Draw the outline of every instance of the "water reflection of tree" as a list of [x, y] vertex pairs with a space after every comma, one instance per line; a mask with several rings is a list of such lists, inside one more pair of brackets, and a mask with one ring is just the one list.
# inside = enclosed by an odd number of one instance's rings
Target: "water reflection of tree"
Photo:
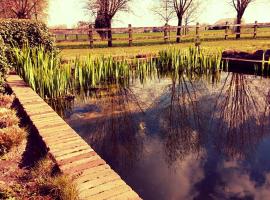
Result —
[[251, 152], [262, 138], [267, 131], [265, 126], [266, 124], [267, 106], [265, 94], [261, 92], [253, 85], [251, 80], [246, 75], [235, 73], [228, 75], [221, 90], [216, 103], [216, 108], [214, 111], [214, 117], [218, 121], [214, 124], [213, 135], [213, 140], [216, 146], [221, 152], [230, 157], [235, 157], [239, 158], [247, 156], [249, 152]]
[[169, 105], [164, 108], [161, 112], [161, 121], [162, 119], [161, 130], [165, 138], [165, 148], [166, 158], [169, 165], [178, 160], [182, 160], [191, 153], [199, 153], [201, 149], [201, 145], [202, 139], [201, 135], [202, 131], [202, 123], [199, 110], [197, 98], [197, 91], [193, 82], [190, 78], [185, 76], [182, 73], [177, 79], [173, 77], [172, 84], [169, 89], [169, 93], [170, 99]]
[[51, 99], [47, 100], [47, 102], [58, 114], [60, 116], [63, 118], [67, 115], [65, 114], [72, 112], [73, 107], [74, 103], [74, 99], [72, 98], [68, 99], [68, 98], [64, 99]]
[[133, 165], [141, 156], [143, 141], [139, 133], [143, 130], [139, 130], [140, 125], [139, 116], [141, 112], [140, 104], [133, 93], [129, 89], [121, 87], [112, 86], [102, 92], [97, 92], [94, 99], [94, 104], [101, 106], [102, 111], [102, 116], [92, 120], [92, 126], [93, 130], [89, 130], [89, 134], [86, 139], [92, 144], [94, 149], [104, 157], [104, 159], [110, 163], [118, 169], [129, 168], [133, 166]]

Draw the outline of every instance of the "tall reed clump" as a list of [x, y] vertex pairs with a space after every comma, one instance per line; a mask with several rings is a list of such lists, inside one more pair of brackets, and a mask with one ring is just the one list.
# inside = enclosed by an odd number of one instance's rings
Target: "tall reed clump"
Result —
[[111, 57], [107, 58], [103, 57], [95, 58], [95, 59], [88, 55], [88, 58], [84, 60], [77, 58], [72, 61], [71, 65], [74, 70], [74, 74], [73, 78], [74, 88], [77, 89], [82, 89], [86, 91], [92, 88], [104, 86], [114, 84], [119, 84], [125, 86], [129, 85], [130, 71], [129, 63], [125, 60], [115, 60]]
[[53, 52], [47, 52], [43, 47], [33, 48], [29, 48], [28, 46], [24, 46], [22, 49], [16, 48], [13, 49], [15, 68], [17, 73], [43, 98], [56, 98], [61, 97], [67, 95], [70, 87], [71, 74], [71, 70], [69, 66], [65, 65], [61, 65], [61, 61], [57, 53]]
[[66, 63], [62, 63], [60, 57], [54, 52], [47, 52], [43, 47], [33, 48], [25, 46], [21, 49], [15, 48], [13, 49], [15, 68], [16, 72], [43, 98], [53, 99], [66, 97], [68, 95], [83, 91], [85, 92], [93, 88], [111, 84], [115, 84], [128, 85], [130, 73], [128, 63], [125, 59], [118, 61], [113, 59], [112, 57], [108, 58], [100, 57], [102, 58], [93, 58], [90, 56], [86, 59], [81, 59], [77, 58]]
[[157, 61], [157, 66], [160, 74], [161, 73], [173, 72], [177, 73], [185, 71], [186, 74], [194, 73], [205, 74], [211, 74], [223, 69], [222, 52], [218, 51], [214, 53], [210, 52], [205, 49], [201, 48], [190, 47], [189, 49], [183, 49], [185, 50], [177, 49], [169, 49], [160, 51]]
[[25, 45], [22, 49], [14, 48], [13, 52], [16, 71], [41, 97], [50, 99], [63, 98], [70, 94], [74, 95], [87, 92], [94, 88], [107, 87], [110, 85], [116, 85], [122, 87], [128, 87], [132, 80], [138, 79], [143, 83], [146, 79], [170, 75], [179, 76], [184, 74], [191, 77], [195, 74], [203, 75], [204, 74], [213, 74], [223, 68], [222, 55], [220, 51], [212, 55], [204, 49], [192, 48], [185, 50], [170, 49], [159, 52], [158, 58], [153, 58], [142, 61], [138, 59], [131, 63], [125, 59], [117, 60], [110, 57], [103, 57], [93, 58], [89, 55], [86, 59], [77, 58], [66, 63], [62, 63], [60, 57], [54, 52], [47, 52], [43, 47], [31, 48]]

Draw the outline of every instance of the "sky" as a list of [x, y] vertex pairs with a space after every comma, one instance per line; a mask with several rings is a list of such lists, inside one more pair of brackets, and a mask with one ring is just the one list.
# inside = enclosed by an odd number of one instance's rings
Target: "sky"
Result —
[[[70, 28], [75, 25], [76, 25], [78, 21], [90, 21], [90, 17], [89, 17], [84, 9], [84, 0], [50, 0], [49, 9], [49, 16], [48, 20], [49, 26], [53, 26], [66, 24]], [[120, 13], [114, 18], [113, 23], [113, 27], [125, 27], [129, 25], [127, 24], [132, 24], [133, 27], [144, 26], [160, 26], [164, 23], [158, 19], [151, 11], [152, 6], [156, 4], [159, 0], [145, 0], [137, 1], [133, 0], [130, 4], [130, 7], [132, 12], [128, 13]], [[198, 20], [196, 20], [200, 23], [204, 23], [213, 24], [220, 19], [227, 18], [231, 18], [235, 17], [236, 13], [232, 7], [228, 2], [230, 0], [209, 0], [202, 5]], [[257, 2], [250, 5], [246, 11], [244, 16], [245, 22], [253, 22], [257, 20], [259, 22], [270, 22], [270, 0], [257, 0]], [[176, 25], [176, 19], [171, 22], [172, 25]]]

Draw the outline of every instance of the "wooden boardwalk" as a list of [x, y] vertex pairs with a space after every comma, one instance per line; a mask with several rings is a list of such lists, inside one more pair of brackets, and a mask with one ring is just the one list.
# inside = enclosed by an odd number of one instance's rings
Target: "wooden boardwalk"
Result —
[[110, 167], [64, 120], [40, 97], [29, 87], [25, 83], [18, 75], [10, 75], [7, 80], [9, 85], [25, 111], [36, 128], [49, 150], [49, 152], [54, 158], [62, 172], [69, 175], [75, 175], [75, 182], [77, 185], [81, 199], [97, 200], [106, 199], [115, 199], [122, 200], [126, 199], [135, 200], [141, 199], [121, 178], [118, 174], [113, 171]]

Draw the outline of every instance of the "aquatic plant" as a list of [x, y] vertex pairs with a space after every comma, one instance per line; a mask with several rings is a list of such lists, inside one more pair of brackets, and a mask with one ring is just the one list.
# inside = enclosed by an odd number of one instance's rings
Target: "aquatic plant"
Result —
[[221, 57], [221, 52], [211, 54], [203, 49], [191, 48], [184, 50], [169, 49], [164, 51], [160, 51], [157, 58], [152, 58], [145, 60], [136, 59], [130, 62], [129, 60], [123, 58], [119, 60], [109, 57], [104, 57], [92, 58], [90, 54], [86, 59], [77, 58], [64, 63], [57, 53], [45, 51], [44, 47], [30, 48], [26, 44], [22, 49], [16, 48], [13, 49], [15, 68], [18, 74], [43, 98], [48, 99], [64, 98], [70, 95], [85, 94], [94, 89], [107, 87], [114, 84], [125, 88], [128, 87], [133, 80], [138, 79], [143, 83], [148, 79], [158, 78], [166, 76], [171, 76], [175, 78], [179, 78], [180, 74], [184, 73], [190, 80], [199, 75], [208, 77], [223, 68], [223, 63]]

